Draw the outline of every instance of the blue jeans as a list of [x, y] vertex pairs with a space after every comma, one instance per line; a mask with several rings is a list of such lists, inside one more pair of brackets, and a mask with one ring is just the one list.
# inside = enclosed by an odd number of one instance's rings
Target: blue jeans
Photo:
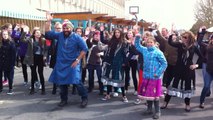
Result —
[[200, 100], [200, 104], [204, 103], [206, 95], [210, 92], [210, 89], [211, 83], [213, 79], [213, 75], [210, 75], [206, 70], [206, 64], [203, 64], [203, 71], [204, 75], [203, 73], [204, 79], [204, 86], [201, 93]]
[[[75, 84], [76, 88], [77, 88], [78, 92], [81, 97], [82, 100], [87, 99], [88, 99], [88, 96], [87, 91], [81, 82], [79, 84]], [[70, 85], [60, 85], [60, 93], [61, 101], [67, 101], [68, 99], [68, 86]]]

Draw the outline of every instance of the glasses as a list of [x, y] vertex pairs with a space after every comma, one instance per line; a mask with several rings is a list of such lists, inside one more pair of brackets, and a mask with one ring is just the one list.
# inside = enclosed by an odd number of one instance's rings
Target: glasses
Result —
[[182, 36], [182, 38], [187, 39], [189, 38], [186, 36]]
[[61, 28], [55, 28], [58, 29], [63, 29]]

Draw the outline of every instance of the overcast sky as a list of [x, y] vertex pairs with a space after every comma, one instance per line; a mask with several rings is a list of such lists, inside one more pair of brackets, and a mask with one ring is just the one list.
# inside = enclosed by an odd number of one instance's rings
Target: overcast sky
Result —
[[[137, 0], [137, 2], [133, 2], [137, 5], [139, 5], [140, 13], [138, 14], [138, 18], [140, 19], [142, 18], [147, 21], [150, 22], [156, 22], [160, 23], [160, 27], [167, 27], [169, 30], [171, 27], [172, 23], [174, 23], [177, 29], [184, 29], [189, 30], [191, 27], [195, 22], [194, 12], [195, 8], [195, 4], [197, 0]], [[135, 0], [131, 0], [133, 1]]]

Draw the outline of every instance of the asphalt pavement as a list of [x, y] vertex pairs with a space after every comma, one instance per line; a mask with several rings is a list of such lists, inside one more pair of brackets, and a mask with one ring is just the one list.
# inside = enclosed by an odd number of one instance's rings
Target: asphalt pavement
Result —
[[[102, 101], [101, 99], [103, 96], [98, 95], [98, 90], [95, 90], [91, 93], [89, 93], [89, 102], [87, 108], [80, 108], [80, 103], [81, 101], [80, 96], [71, 94], [71, 88], [69, 91], [69, 98], [68, 105], [62, 108], [57, 106], [60, 100], [59, 93], [58, 90], [56, 95], [51, 95], [52, 84], [48, 82], [48, 78], [52, 70], [47, 67], [44, 70], [44, 74], [46, 82], [46, 95], [41, 95], [39, 89], [37, 89], [37, 93], [33, 95], [29, 95], [29, 85], [24, 87], [23, 82], [24, 82], [21, 70], [20, 68], [15, 70], [14, 83], [14, 95], [7, 95], [8, 86], [4, 86], [3, 92], [0, 95], [0, 120], [152, 120], [152, 116], [143, 116], [142, 112], [146, 110], [145, 101], [138, 105], [134, 105], [134, 101], [137, 97], [133, 95], [133, 84], [131, 83], [130, 89], [127, 93], [128, 103], [123, 103], [121, 95], [116, 98], [112, 98], [107, 101]], [[205, 105], [205, 109], [199, 109], [199, 98], [203, 84], [201, 70], [197, 70], [196, 75], [197, 79], [195, 96], [191, 100], [191, 112], [185, 112], [184, 107], [185, 107], [184, 100], [176, 97], [172, 98], [170, 103], [167, 109], [161, 110], [162, 114], [159, 120], [213, 120], [213, 100], [212, 95], [206, 99]], [[28, 75], [30, 81], [30, 71], [28, 67]], [[163, 101], [161, 98], [161, 105]], [[71, 84], [70, 88], [73, 86]], [[97, 81], [96, 86], [97, 88]]]

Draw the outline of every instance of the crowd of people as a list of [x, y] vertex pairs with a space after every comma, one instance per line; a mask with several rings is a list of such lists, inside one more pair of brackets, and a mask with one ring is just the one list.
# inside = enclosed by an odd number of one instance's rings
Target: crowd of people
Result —
[[[125, 32], [122, 28], [115, 28], [111, 34], [102, 26], [83, 29], [82, 27], [75, 28], [69, 20], [65, 19], [62, 23], [56, 22], [54, 26], [54, 30], [51, 29], [51, 15], [47, 15], [47, 21], [45, 25], [45, 32], [43, 35], [39, 27], [34, 27], [31, 34], [29, 26], [22, 24], [13, 24], [7, 23], [1, 27], [0, 46], [0, 94], [3, 90], [3, 87], [8, 83], [9, 89], [7, 93], [9, 95], [14, 94], [13, 87], [13, 79], [15, 66], [19, 66], [19, 61], [21, 64], [25, 86], [29, 83], [27, 69], [29, 66], [31, 70], [31, 77], [30, 95], [35, 94], [35, 84], [39, 81], [42, 96], [46, 94], [45, 88], [44, 67], [47, 65], [53, 69], [48, 81], [53, 83], [52, 94], [56, 94], [59, 87], [61, 100], [58, 106], [62, 107], [68, 105], [68, 92], [71, 84], [72, 86], [74, 95], [77, 91], [81, 97], [81, 108], [87, 107], [88, 101], [88, 93], [92, 93], [95, 88], [95, 81], [94, 72], [96, 72], [99, 88], [99, 95], [103, 95], [102, 101], [109, 101], [112, 97], [116, 97], [121, 93], [123, 102], [127, 104], [128, 100], [127, 92], [130, 84], [130, 80], [133, 80], [134, 88], [134, 95], [138, 96], [135, 102], [138, 105], [142, 99], [147, 101], [147, 109], [143, 115], [153, 115], [153, 119], [159, 119], [161, 113], [160, 109], [166, 109], [170, 99], [174, 96], [179, 97], [184, 99], [186, 112], [190, 112], [190, 101], [196, 89], [196, 78], [195, 69], [202, 69], [204, 84], [200, 99], [200, 108], [204, 108], [205, 97], [211, 94], [210, 86], [213, 79], [213, 34], [207, 32], [205, 26], [201, 27], [196, 35], [189, 31], [183, 31], [181, 32], [174, 30], [169, 31], [168, 29], [164, 28], [160, 31], [157, 24], [141, 34], [138, 25]], [[161, 107], [159, 99], [165, 95], [164, 100]], [[197, 60], [194, 64], [195, 54], [199, 55]], [[85, 79], [88, 75], [88, 85], [85, 85]], [[162, 87], [164, 87], [168, 90], [163, 91]], [[154, 103], [154, 111], [151, 109]]]

